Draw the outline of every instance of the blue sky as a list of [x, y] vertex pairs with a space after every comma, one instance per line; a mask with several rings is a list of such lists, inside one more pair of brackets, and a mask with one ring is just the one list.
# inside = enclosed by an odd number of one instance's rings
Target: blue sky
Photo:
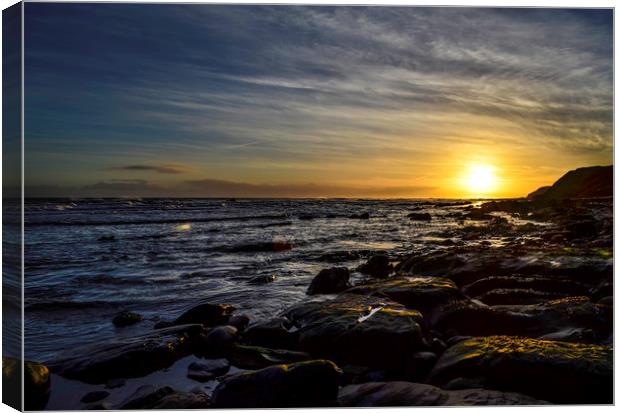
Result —
[[612, 12], [607, 10], [246, 6], [27, 3], [26, 7], [25, 130], [27, 195], [158, 196], [458, 196], [458, 174], [469, 164], [490, 164], [498, 168], [504, 190], [497, 194], [515, 196], [556, 179], [569, 168], [612, 162]]

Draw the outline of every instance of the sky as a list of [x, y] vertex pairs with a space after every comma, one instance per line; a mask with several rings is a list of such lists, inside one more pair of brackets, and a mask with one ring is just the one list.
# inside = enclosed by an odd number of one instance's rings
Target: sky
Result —
[[611, 10], [357, 7], [252, 6], [25, 3], [25, 179], [27, 196], [119, 196], [290, 197], [449, 198], [475, 196], [506, 197], [523, 196], [541, 186], [551, 184], [568, 170], [584, 166], [612, 164], [613, 135], [613, 16]]

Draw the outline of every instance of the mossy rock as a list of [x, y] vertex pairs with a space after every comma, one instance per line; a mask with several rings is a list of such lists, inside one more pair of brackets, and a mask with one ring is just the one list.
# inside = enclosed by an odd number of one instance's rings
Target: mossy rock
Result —
[[213, 408], [269, 408], [292, 407], [320, 407], [335, 406], [342, 372], [333, 362], [325, 360], [314, 360], [299, 363], [276, 365], [257, 371], [243, 373], [226, 378], [218, 385], [213, 394]]
[[538, 399], [545, 400], [555, 403], [584, 404], [607, 404], [613, 402], [613, 351], [611, 347], [605, 346], [550, 341], [508, 336], [490, 336], [473, 338], [459, 342], [445, 351], [430, 374], [430, 383], [443, 386], [455, 378], [482, 378], [486, 388], [522, 393]]
[[463, 298], [455, 283], [447, 278], [431, 277], [397, 277], [389, 279], [370, 283], [354, 287], [346, 291], [346, 293], [370, 295], [380, 297], [384, 297], [401, 304], [409, 308], [418, 310], [424, 313], [428, 312], [459, 300]]
[[329, 359], [344, 364], [357, 364], [380, 368], [402, 367], [405, 363], [408, 355], [423, 347], [422, 333], [419, 323], [423, 320], [420, 312], [408, 309], [398, 303], [385, 299], [354, 294], [343, 294], [332, 300], [302, 303], [288, 310], [285, 314], [299, 331], [299, 349], [315, 356]]

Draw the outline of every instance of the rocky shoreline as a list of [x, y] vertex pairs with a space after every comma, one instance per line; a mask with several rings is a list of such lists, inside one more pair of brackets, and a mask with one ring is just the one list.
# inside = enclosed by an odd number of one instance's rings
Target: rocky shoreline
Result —
[[[91, 386], [74, 408], [97, 409], [276, 407], [505, 405], [510, 404], [532, 405], [566, 403], [608, 404], [613, 402], [613, 201], [609, 198], [571, 200], [507, 200], [464, 206], [459, 211], [467, 225], [437, 233], [438, 241], [447, 246], [439, 252], [392, 257], [384, 254], [375, 255], [359, 268], [333, 267], [322, 270], [308, 286], [308, 300], [294, 305], [270, 321], [255, 323], [226, 303], [199, 303], [173, 319], [158, 323], [154, 332], [74, 350], [48, 366], [29, 362], [26, 366], [27, 409], [42, 409], [55, 389], [54, 379], [70, 383], [84, 383]], [[153, 374], [173, 370], [190, 357], [183, 373], [197, 385], [189, 391], [176, 389], [175, 383], [142, 385], [130, 394], [114, 396], [127, 380], [137, 380]], [[121, 313], [112, 321], [120, 328], [130, 328], [142, 319], [138, 313]], [[508, 242], [495, 246], [475, 242], [491, 233], [503, 236]], [[532, 220], [524, 225], [513, 225], [511, 217]], [[366, 275], [353, 284], [350, 275], [353, 271]]]

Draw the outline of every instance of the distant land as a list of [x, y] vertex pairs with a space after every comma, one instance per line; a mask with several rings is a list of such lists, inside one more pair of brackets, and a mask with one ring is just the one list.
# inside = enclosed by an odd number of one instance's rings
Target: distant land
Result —
[[544, 186], [531, 193], [526, 197], [529, 199], [541, 199], [545, 200], [554, 199], [604, 197], [613, 196], [613, 165], [607, 166], [596, 166], [579, 168], [566, 173], [551, 186]]

